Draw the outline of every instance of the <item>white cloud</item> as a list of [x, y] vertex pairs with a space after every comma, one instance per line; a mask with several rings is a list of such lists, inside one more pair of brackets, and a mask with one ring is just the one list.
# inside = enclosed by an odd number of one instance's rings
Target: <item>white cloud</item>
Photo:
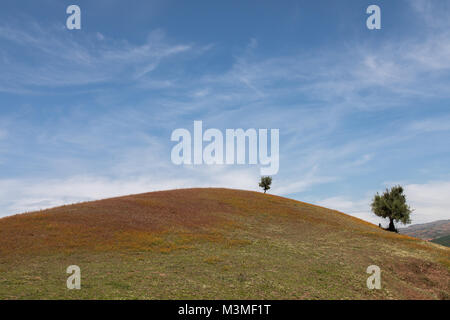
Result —
[[[0, 216], [4, 216], [23, 212], [44, 209], [57, 206], [85, 201], [97, 200], [112, 197], [162, 190], [199, 187], [208, 187], [229, 188], [258, 191], [259, 167], [239, 166], [186, 166], [164, 165], [164, 170], [147, 170], [156, 172], [152, 174], [144, 173], [137, 174], [130, 168], [140, 164], [125, 162], [119, 172], [123, 173], [123, 177], [111, 177], [96, 175], [71, 176], [66, 178], [56, 179], [14, 179], [0, 180], [0, 207], [4, 208]], [[310, 173], [297, 182], [287, 181], [281, 178], [275, 177], [275, 187], [270, 190], [271, 194], [284, 195], [303, 191], [312, 186], [333, 181], [333, 177], [316, 177], [314, 173]]]
[[319, 171], [317, 165], [312, 168], [304, 171], [308, 172], [302, 176], [298, 170], [295, 178], [282, 178], [276, 180], [272, 192], [278, 195], [286, 195], [298, 193], [306, 191], [309, 188], [316, 185], [324, 184], [336, 181], [337, 179], [336, 177], [328, 176], [320, 176]]
[[349, 164], [350, 167], [357, 166], [361, 166], [367, 163], [373, 158], [373, 154], [365, 154], [358, 158], [354, 161]]
[[[17, 91], [33, 90], [38, 86], [80, 85], [117, 79], [133, 80], [139, 88], [171, 89], [170, 97], [152, 97], [133, 106], [120, 106], [123, 111], [97, 118], [85, 126], [70, 116], [70, 122], [54, 123], [52, 128], [39, 128], [39, 139], [55, 149], [67, 145], [85, 148], [89, 151], [120, 150], [121, 156], [113, 162], [111, 170], [85, 176], [70, 171], [67, 178], [34, 180], [0, 180], [1, 193], [0, 200], [10, 213], [73, 202], [171, 188], [201, 186], [215, 186], [256, 189], [258, 177], [256, 169], [217, 168], [204, 167], [179, 170], [171, 168], [168, 162], [169, 137], [149, 137], [144, 131], [156, 129], [175, 129], [194, 113], [201, 115], [206, 126], [213, 127], [217, 124], [234, 128], [241, 126], [283, 128], [281, 152], [288, 155], [281, 160], [281, 170], [273, 189], [274, 193], [284, 195], [307, 191], [312, 186], [336, 181], [349, 173], [348, 167], [367, 165], [376, 154], [372, 149], [403, 139], [397, 132], [388, 136], [384, 133], [334, 142], [333, 133], [345, 116], [357, 109], [374, 111], [395, 106], [408, 105], [412, 98], [436, 96], [443, 98], [450, 97], [448, 75], [450, 64], [449, 32], [432, 32], [425, 38], [415, 37], [408, 41], [386, 42], [376, 50], [365, 45], [345, 51], [304, 53], [272, 58], [261, 58], [256, 55], [257, 43], [253, 38], [242, 56], [238, 56], [228, 72], [217, 74], [203, 74], [185, 81], [163, 77], [148, 78], [167, 58], [194, 51], [200, 54], [212, 46], [198, 47], [191, 44], [172, 44], [161, 31], [152, 32], [147, 40], [140, 45], [105, 38], [100, 42], [98, 33], [93, 39], [86, 38], [82, 42], [38, 27], [27, 31], [12, 28], [0, 27], [0, 38], [16, 45], [29, 48], [48, 63], [36, 67], [14, 62], [14, 56], [3, 56], [1, 62], [0, 87]], [[357, 201], [343, 195], [324, 199], [317, 203], [371, 220], [372, 216], [368, 210], [369, 198]], [[443, 215], [445, 205], [416, 200], [416, 213], [421, 220]], [[413, 124], [413, 129], [424, 130], [446, 129], [448, 125], [436, 126], [434, 119]], [[114, 99], [116, 92], [109, 92], [99, 98], [119, 109]], [[100, 159], [88, 158], [82, 167], [83, 172], [91, 170]], [[411, 201], [415, 201], [416, 186], [411, 189]], [[138, 146], [128, 144], [132, 140], [141, 142]], [[330, 175], [323, 172], [324, 168], [329, 168]], [[140, 108], [148, 112], [132, 112]], [[147, 137], [154, 142], [145, 144]], [[148, 175], [158, 171], [159, 175]], [[437, 193], [444, 200], [445, 195]], [[131, 173], [135, 178], [126, 177]]]
[[448, 17], [448, 13], [450, 10], [450, 4], [446, 1], [440, 1], [418, 0], [408, 0], [407, 2], [415, 12], [417, 17], [426, 23], [426, 27], [427, 26], [431, 28], [436, 28], [440, 29], [448, 27], [450, 24]]
[[0, 180], [0, 206], [2, 210], [0, 217], [13, 214], [49, 208], [62, 205], [126, 195], [162, 190], [198, 187], [223, 187], [250, 190], [257, 190], [258, 172], [256, 168], [253, 170], [232, 168], [223, 166], [199, 167], [189, 167], [185, 168], [173, 166], [163, 174], [142, 174], [137, 177], [110, 177], [90, 175], [74, 176], [58, 179], [12, 179]]
[[352, 200], [343, 196], [333, 196], [335, 197], [326, 198], [322, 200], [314, 202], [316, 204], [328, 208], [339, 211], [373, 223], [377, 225], [380, 223], [385, 226], [386, 221], [376, 216], [370, 212], [370, 198], [359, 200]]
[[442, 181], [437, 181], [421, 184], [411, 184], [405, 185], [405, 193], [410, 204], [415, 210], [412, 215], [413, 219], [413, 223], [422, 223], [436, 220], [449, 219], [450, 217], [450, 182]]
[[416, 121], [414, 121], [408, 125], [406, 129], [408, 130], [415, 131], [420, 133], [433, 132], [446, 131], [450, 131], [450, 117], [446, 116], [442, 117], [431, 118], [428, 118]]
[[[0, 67], [2, 71], [0, 75], [0, 91], [20, 92], [41, 92], [46, 87], [76, 86], [108, 82], [134, 81], [147, 75], [166, 59], [179, 54], [191, 51], [195, 48], [189, 44], [170, 44], [161, 30], [155, 30], [151, 32], [146, 42], [140, 45], [135, 45], [125, 41], [117, 41], [105, 38], [101, 33], [95, 33], [92, 37], [88, 34], [80, 39], [75, 39], [69, 36], [64, 30], [44, 28], [36, 23], [18, 28], [7, 26], [0, 24], [0, 40], [7, 46], [17, 46], [28, 59], [17, 60], [15, 56], [9, 55], [7, 50], [3, 52], [3, 59], [0, 59]], [[198, 52], [204, 48], [196, 48]]]
[[[438, 220], [450, 219], [450, 182], [446, 181], [437, 181], [420, 184], [405, 184], [404, 188], [408, 203], [414, 210], [411, 216], [413, 224], [417, 224], [430, 222]], [[355, 200], [342, 196], [333, 196], [335, 197], [326, 198], [315, 203], [322, 206], [340, 211], [376, 224], [381, 223], [385, 225], [386, 221], [375, 216], [370, 210], [371, 197], [369, 196], [363, 199]]]
[[6, 138], [8, 134], [6, 130], [1, 128], [0, 129], [0, 140], [4, 139]]
[[98, 40], [103, 41], [105, 38], [103, 34], [99, 32], [98, 33], [97, 31], [96, 36]]

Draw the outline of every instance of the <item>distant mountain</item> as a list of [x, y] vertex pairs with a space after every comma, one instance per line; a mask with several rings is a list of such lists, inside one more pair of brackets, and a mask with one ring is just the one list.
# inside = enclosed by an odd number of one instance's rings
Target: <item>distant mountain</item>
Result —
[[431, 240], [450, 235], [450, 219], [448, 220], [441, 220], [423, 224], [417, 224], [404, 228], [400, 228], [399, 231], [400, 233], [426, 240]]
[[450, 235], [448, 235], [446, 236], [437, 238], [432, 240], [432, 242], [440, 244], [445, 246], [450, 247]]

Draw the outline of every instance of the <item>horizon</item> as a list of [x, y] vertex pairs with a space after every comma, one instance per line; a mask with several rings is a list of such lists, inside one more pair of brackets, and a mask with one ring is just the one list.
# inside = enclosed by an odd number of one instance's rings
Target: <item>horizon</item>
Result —
[[[250, 190], [234, 188], [218, 187], [181, 187], [183, 188], [165, 189], [157, 190], [149, 192], [137, 193], [122, 195], [111, 197], [99, 199], [95, 199], [71, 203], [67, 203], [59, 206], [37, 209], [37, 210], [21, 212], [8, 215], [4, 216], [0, 216], [0, 219], [24, 214], [35, 213], [39, 212], [58, 208], [62, 207], [75, 205], [100, 201], [133, 196], [146, 194], [158, 192], [165, 192], [185, 190], [202, 189], [221, 189], [238, 191], [253, 192], [265, 194], [283, 198], [288, 200], [292, 200], [322, 208], [337, 212], [342, 213], [349, 216], [357, 217], [338, 210], [320, 205], [305, 202], [301, 200], [278, 195], [269, 193], [270, 192], [265, 193], [260, 190]], [[450, 221], [450, 219], [442, 219], [440, 220], [435, 220], [430, 222], [422, 223], [413, 223], [404, 225], [399, 222], [399, 230], [411, 227], [433, 223], [446, 221]], [[360, 218], [363, 221], [371, 223], [375, 226], [377, 224]], [[380, 219], [384, 221], [386, 220]]]
[[[370, 201], [375, 194], [398, 183], [404, 187], [408, 203], [415, 209], [411, 216], [413, 225], [448, 219], [450, 179], [450, 21], [447, 16], [450, 6], [447, 1], [349, 1], [345, 4], [334, 2], [323, 5], [306, 1], [287, 1], [282, 4], [231, 1], [226, 3], [153, 1], [127, 4], [122, 1], [75, 1], [81, 9], [81, 29], [68, 30], [66, 26], [68, 1], [47, 0], [39, 2], [5, 0], [0, 16], [0, 217], [87, 201], [164, 190], [207, 187], [257, 191], [263, 163], [176, 165], [170, 157], [175, 144], [170, 135], [179, 128], [194, 129], [193, 121], [202, 121], [204, 130], [214, 128], [216, 134], [232, 129], [279, 130], [279, 166], [269, 193], [340, 211], [375, 224], [387, 222], [370, 213]], [[373, 3], [381, 7], [381, 30], [368, 30], [366, 8]]]

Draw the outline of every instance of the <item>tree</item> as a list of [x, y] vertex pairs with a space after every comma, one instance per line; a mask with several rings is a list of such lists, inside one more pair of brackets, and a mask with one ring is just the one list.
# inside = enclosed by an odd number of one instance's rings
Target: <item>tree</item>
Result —
[[264, 193], [266, 193], [266, 191], [270, 189], [270, 186], [272, 182], [272, 178], [269, 176], [263, 176], [260, 181], [259, 186], [260, 187], [264, 190]]
[[372, 212], [376, 215], [380, 217], [389, 219], [389, 226], [386, 230], [390, 231], [397, 232], [393, 221], [405, 224], [411, 223], [410, 215], [413, 210], [407, 205], [406, 201], [406, 197], [403, 192], [404, 192], [403, 188], [399, 185], [386, 190], [382, 195], [376, 194], [373, 199], [371, 206]]

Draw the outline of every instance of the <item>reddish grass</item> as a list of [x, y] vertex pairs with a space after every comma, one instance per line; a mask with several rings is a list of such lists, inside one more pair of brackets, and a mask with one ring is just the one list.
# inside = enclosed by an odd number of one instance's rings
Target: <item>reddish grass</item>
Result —
[[[201, 260], [208, 265], [216, 265], [226, 269], [229, 265], [220, 266], [223, 261], [218, 252], [235, 253], [247, 247], [251, 256], [261, 254], [251, 250], [255, 244], [264, 243], [284, 250], [281, 257], [264, 257], [276, 260], [282, 269], [286, 258], [290, 258], [289, 248], [311, 260], [295, 260], [290, 263], [305, 263], [304, 267], [314, 270], [331, 262], [348, 266], [357, 274], [370, 264], [379, 263], [385, 268], [395, 290], [405, 293], [404, 298], [425, 297], [428, 291], [441, 294], [444, 299], [449, 295], [448, 285], [450, 277], [450, 249], [403, 235], [387, 232], [372, 224], [337, 211], [281, 197], [249, 191], [205, 188], [201, 189], [186, 189], [148, 193], [77, 204], [13, 216], [0, 219], [0, 262], [21, 257], [63, 253], [146, 251], [168, 254], [174, 251], [190, 250], [202, 244], [216, 248]], [[417, 286], [409, 293], [404, 290], [417, 282]]]
[[[336, 211], [290, 199], [256, 192], [238, 190], [205, 188], [206, 189], [185, 189], [147, 193], [64, 206], [46, 210], [7, 217], [0, 220], [0, 252], [4, 255], [11, 254], [36, 253], [55, 250], [68, 251], [79, 249], [109, 250], [116, 248], [152, 249], [162, 243], [173, 243], [174, 247], [183, 246], [194, 240], [240, 242], [238, 239], [226, 239], [224, 231], [242, 227], [242, 219], [263, 219], [269, 222], [286, 222], [296, 224], [305, 231], [312, 229], [327, 233], [347, 230], [368, 236], [396, 239], [410, 240], [412, 246], [430, 248], [407, 236], [394, 234], [384, 231], [372, 224]], [[169, 235], [177, 235], [178, 239], [170, 239]]]

